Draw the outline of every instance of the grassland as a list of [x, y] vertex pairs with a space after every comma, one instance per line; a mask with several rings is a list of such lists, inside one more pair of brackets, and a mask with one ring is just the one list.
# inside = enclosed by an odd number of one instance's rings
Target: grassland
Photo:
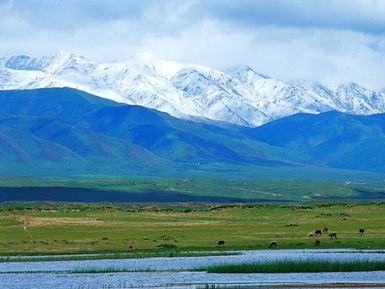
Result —
[[[150, 204], [121, 204], [117, 205], [80, 203], [76, 204], [54, 203], [14, 203], [2, 204], [0, 211], [0, 251], [2, 255], [13, 254], [58, 254], [93, 252], [99, 253], [116, 252], [126, 252], [128, 244], [133, 244], [135, 254], [139, 253], [191, 251], [213, 249], [224, 250], [216, 247], [218, 240], [225, 240], [227, 249], [266, 249], [271, 240], [277, 240], [279, 248], [315, 248], [315, 238], [306, 237], [309, 231], [321, 228], [325, 225], [338, 234], [338, 239], [331, 239], [326, 236], [320, 237], [321, 243], [320, 248], [385, 248], [385, 203], [381, 202], [365, 203], [316, 203], [304, 205], [272, 204], [202, 204], [180, 203], [171, 205], [165, 204], [154, 205]], [[360, 227], [365, 229], [365, 235], [357, 234]]]
[[0, 176], [0, 201], [40, 201], [85, 202], [174, 202], [182, 201], [217, 202], [299, 202], [319, 200], [345, 200], [349, 199], [360, 200], [377, 200], [385, 198], [385, 183], [362, 183], [319, 181], [287, 180], [223, 179], [195, 179], [187, 178], [183, 179], [167, 178], [98, 178], [53, 179], [45, 178]]

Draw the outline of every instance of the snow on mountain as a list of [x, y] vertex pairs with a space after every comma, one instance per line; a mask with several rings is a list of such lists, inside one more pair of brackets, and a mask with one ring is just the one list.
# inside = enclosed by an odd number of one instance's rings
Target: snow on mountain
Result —
[[74, 53], [68, 52], [59, 52], [59, 53], [52, 55], [39, 58], [32, 58], [28, 56], [24, 55], [13, 56], [6, 60], [4, 65], [8, 68], [16, 70], [32, 70], [41, 71], [57, 75], [67, 70], [72, 70], [79, 73], [88, 73], [95, 69], [97, 65], [96, 63], [92, 62], [85, 58]]
[[366, 115], [376, 113], [380, 113], [385, 111], [385, 96], [384, 92], [376, 92], [365, 88], [355, 83], [350, 83], [338, 86], [335, 92], [336, 95], [341, 102], [347, 112], [353, 112], [356, 114], [362, 114]]
[[256, 126], [278, 118], [300, 112], [317, 113], [333, 110], [355, 114], [371, 114], [385, 112], [385, 92], [376, 92], [353, 83], [340, 85], [335, 90], [314, 82], [304, 82], [287, 83], [256, 72], [248, 66], [240, 66], [226, 72], [199, 65], [179, 63], [157, 59], [148, 54], [138, 54], [131, 58], [105, 63], [98, 63], [71, 52], [60, 52], [53, 55], [34, 58], [24, 55], [13, 56], [9, 58], [0, 58], [0, 89], [24, 89], [50, 87], [71, 87], [120, 102], [145, 106], [169, 113], [177, 117], [188, 118], [202, 118], [250, 126]]

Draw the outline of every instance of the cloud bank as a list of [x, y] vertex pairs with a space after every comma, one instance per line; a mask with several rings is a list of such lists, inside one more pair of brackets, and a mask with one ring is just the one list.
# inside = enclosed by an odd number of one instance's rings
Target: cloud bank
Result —
[[153, 0], [131, 1], [109, 0], [111, 1], [38, 0], [12, 1], [4, 0], [0, 3], [0, 55], [7, 56], [18, 54], [40, 55], [54, 53], [60, 50], [71, 50], [97, 60], [110, 60], [127, 57], [138, 52], [149, 52], [158, 57], [178, 61], [198, 63], [224, 69], [235, 65], [246, 64], [263, 73], [286, 80], [304, 79], [334, 85], [344, 82], [356, 82], [376, 89], [385, 87], [385, 1], [355, 0], [296, 0], [286, 1], [282, 0], [236, 1], [219, 0], [203, 1], [157, 1]]

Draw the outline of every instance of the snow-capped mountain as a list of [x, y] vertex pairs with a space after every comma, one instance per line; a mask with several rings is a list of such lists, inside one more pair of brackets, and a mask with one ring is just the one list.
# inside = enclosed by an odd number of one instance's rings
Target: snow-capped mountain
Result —
[[157, 59], [148, 54], [139, 54], [131, 58], [107, 63], [97, 63], [77, 54], [68, 52], [61, 52], [54, 55], [35, 58], [23, 55], [0, 59], [0, 89], [25, 89], [51, 87], [71, 87], [120, 102], [145, 106], [169, 113], [175, 116], [185, 118], [202, 118], [250, 126], [256, 126], [278, 118], [300, 112], [317, 113], [333, 110], [355, 114], [371, 114], [385, 112], [385, 91], [379, 92], [373, 91], [353, 83], [345, 84], [333, 89], [317, 83], [307, 82], [288, 83], [257, 73], [249, 67], [238, 67], [226, 72], [199, 65], [179, 63]]

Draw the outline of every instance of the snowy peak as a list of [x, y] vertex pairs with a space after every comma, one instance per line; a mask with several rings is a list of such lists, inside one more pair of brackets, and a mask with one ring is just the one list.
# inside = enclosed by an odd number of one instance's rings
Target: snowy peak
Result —
[[246, 65], [247, 66], [239, 66], [235, 67], [229, 71], [230, 75], [235, 78], [243, 82], [254, 81], [258, 79], [269, 79], [270, 77], [264, 74], [259, 73], [255, 72], [252, 68]]
[[130, 58], [106, 63], [98, 63], [72, 52], [60, 52], [55, 54], [41, 57], [32, 57], [25, 55], [19, 55], [8, 58], [0, 58], [0, 89], [22, 89], [52, 87], [71, 87], [120, 102], [140, 105], [166, 112], [178, 117], [197, 119], [206, 119], [250, 126], [257, 126], [272, 120], [300, 112], [317, 113], [334, 110], [354, 114], [370, 114], [385, 112], [385, 92], [371, 90], [354, 83], [343, 84], [333, 90], [319, 83], [304, 81], [289, 83], [255, 72], [250, 66], [239, 66], [227, 71], [222, 71], [201, 65], [181, 63], [159, 59], [148, 53], [137, 54]]
[[344, 106], [346, 112], [352, 112], [356, 114], [363, 114], [365, 115], [384, 112], [385, 106], [385, 97], [384, 93], [374, 91], [361, 86], [355, 83], [349, 83], [347, 84], [343, 84], [337, 87], [335, 94]]
[[88, 73], [96, 68], [97, 64], [92, 62], [84, 57], [70, 52], [60, 52], [58, 53], [47, 57], [43, 57], [42, 60], [44, 68], [43, 71], [47, 72], [51, 74], [58, 74], [62, 73], [66, 71], [75, 71], [81, 73]]
[[371, 93], [370, 90], [366, 89], [366, 88], [361, 86], [356, 83], [346, 83], [348, 84], [343, 84], [338, 86], [336, 90], [336, 94], [348, 96], [352, 97], [364, 95], [367, 95]]
[[37, 58], [31, 58], [30, 56], [24, 55], [17, 55], [9, 58], [10, 59], [5, 60], [4, 66], [11, 69], [18, 70], [38, 70], [38, 71], [42, 70], [42, 68], [41, 64]]
[[29, 56], [25, 55], [21, 55], [13, 56], [6, 60], [4, 66], [11, 69], [18, 70], [27, 70], [47, 72], [53, 74], [57, 74], [67, 69], [71, 69], [76, 70], [83, 73], [95, 68], [95, 64], [88, 60], [84, 57], [71, 52], [59, 52], [59, 53], [39, 58], [33, 58]]

